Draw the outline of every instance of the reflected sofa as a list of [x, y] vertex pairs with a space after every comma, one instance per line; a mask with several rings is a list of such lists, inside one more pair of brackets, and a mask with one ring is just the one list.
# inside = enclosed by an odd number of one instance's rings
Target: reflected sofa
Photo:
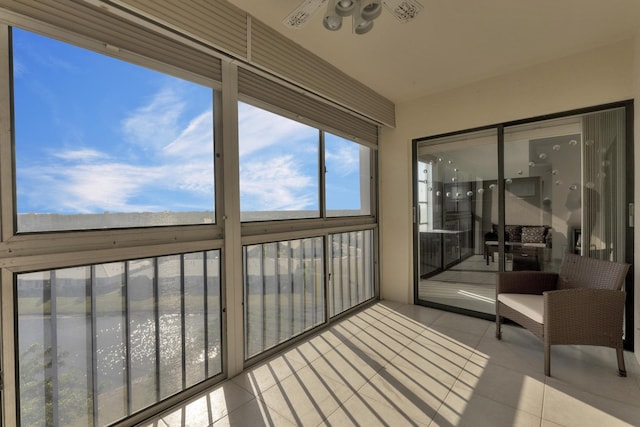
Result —
[[[551, 247], [551, 227], [543, 225], [505, 225], [505, 249], [506, 253], [511, 255], [513, 262], [512, 270], [516, 271], [521, 270], [533, 270], [542, 271], [544, 268], [544, 250]], [[492, 231], [484, 235], [484, 254], [488, 266], [490, 261], [494, 261], [494, 253], [498, 248], [498, 240], [497, 225], [492, 225]]]

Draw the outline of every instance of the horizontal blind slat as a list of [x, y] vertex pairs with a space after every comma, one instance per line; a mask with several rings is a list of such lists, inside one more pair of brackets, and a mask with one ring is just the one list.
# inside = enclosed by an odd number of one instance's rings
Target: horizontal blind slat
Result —
[[393, 103], [361, 83], [259, 21], [252, 20], [251, 42], [252, 54], [252, 63], [262, 68], [267, 69], [284, 78], [325, 97], [358, 113], [389, 126], [395, 126], [395, 107]]
[[378, 127], [375, 125], [301, 93], [245, 69], [238, 69], [238, 90], [242, 94], [285, 110], [310, 120], [320, 125], [326, 130], [333, 131], [368, 146], [377, 147]]
[[216, 81], [221, 81], [221, 61], [203, 52], [191, 48], [175, 40], [153, 32], [146, 28], [114, 15], [110, 14], [99, 8], [86, 3], [80, 3], [70, 0], [40, 0], [36, 2], [23, 0], [0, 0], [0, 6], [7, 9], [60, 28], [134, 53], [145, 57], [183, 69]]
[[151, 16], [160, 21], [167, 24], [174, 29], [202, 41], [208, 42], [217, 48], [243, 58], [247, 58], [247, 18], [246, 14], [225, 1], [217, 0], [191, 0], [187, 1], [181, 0], [165, 0], [160, 2], [156, 0], [119, 0], [119, 3], [128, 6], [132, 9], [143, 12], [145, 16]]

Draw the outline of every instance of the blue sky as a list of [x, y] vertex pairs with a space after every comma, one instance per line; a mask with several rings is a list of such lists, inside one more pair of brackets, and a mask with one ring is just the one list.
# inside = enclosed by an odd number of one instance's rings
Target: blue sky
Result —
[[[18, 213], [70, 213], [193, 211], [212, 210], [214, 197], [213, 156], [212, 89], [31, 33], [14, 29], [14, 78]], [[318, 130], [240, 102], [239, 109], [241, 176], [241, 202], [243, 210], [318, 210]], [[328, 208], [359, 209], [358, 145], [333, 137], [327, 137], [327, 190], [330, 194]]]

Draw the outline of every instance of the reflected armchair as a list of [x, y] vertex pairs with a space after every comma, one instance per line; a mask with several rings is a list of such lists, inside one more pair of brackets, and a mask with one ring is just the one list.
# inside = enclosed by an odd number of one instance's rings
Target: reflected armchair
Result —
[[623, 355], [623, 317], [626, 294], [622, 289], [626, 275], [630, 266], [624, 263], [600, 260], [567, 253], [564, 257], [559, 273], [536, 271], [514, 271], [496, 273], [496, 337], [501, 340], [501, 326], [503, 317], [508, 318], [526, 328], [544, 342], [545, 375], [550, 377], [550, 345], [590, 345], [614, 348], [617, 354], [619, 376], [626, 376]]

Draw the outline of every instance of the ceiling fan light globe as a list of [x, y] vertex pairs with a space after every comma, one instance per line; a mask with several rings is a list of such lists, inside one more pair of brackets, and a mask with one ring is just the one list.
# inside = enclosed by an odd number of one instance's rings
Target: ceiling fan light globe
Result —
[[335, 31], [339, 30], [342, 26], [342, 17], [333, 15], [326, 15], [323, 20], [323, 24], [326, 29], [331, 31]]
[[372, 21], [380, 16], [382, 12], [382, 5], [380, 1], [371, 1], [366, 4], [362, 7], [361, 15], [363, 19], [368, 21]]
[[369, 32], [373, 27], [374, 23], [373, 21], [359, 20], [358, 24], [354, 26], [354, 32], [359, 35], [361, 35]]
[[340, 16], [348, 16], [352, 14], [355, 9], [356, 4], [356, 0], [338, 0], [335, 6], [335, 12]]

